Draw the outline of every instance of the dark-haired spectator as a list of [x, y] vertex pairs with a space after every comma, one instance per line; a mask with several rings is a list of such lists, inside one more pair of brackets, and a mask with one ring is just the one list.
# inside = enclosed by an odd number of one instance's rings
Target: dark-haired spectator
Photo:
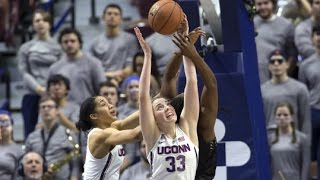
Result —
[[[73, 150], [74, 146], [72, 142], [68, 139], [71, 134], [67, 134], [66, 128], [59, 124], [57, 121], [58, 115], [57, 117], [58, 112], [57, 105], [53, 99], [48, 96], [43, 96], [40, 100], [39, 104], [40, 114], [42, 120], [45, 125], [41, 128], [36, 130], [29, 135], [25, 143], [26, 148], [26, 152], [31, 151], [35, 151], [43, 156], [47, 165], [50, 166], [50, 164], [55, 163], [62, 159], [66, 157], [67, 153]], [[63, 165], [56, 174], [53, 175], [53, 179], [57, 180], [76, 179], [78, 172], [78, 166], [72, 161]]]
[[140, 160], [139, 162], [126, 169], [120, 177], [120, 180], [148, 180], [151, 176], [151, 169], [147, 159], [146, 150], [146, 146], [145, 141], [141, 141], [139, 144], [139, 148]]
[[22, 148], [13, 141], [13, 121], [11, 115], [8, 111], [2, 110], [0, 110], [0, 163], [0, 179], [7, 180], [16, 179], [17, 175], [18, 159], [22, 156], [23, 152]]
[[[154, 58], [152, 58], [151, 69], [151, 85], [150, 83], [151, 89], [150, 88], [151, 92], [150, 91], [151, 96], [155, 96], [160, 90], [160, 87], [159, 72], [157, 68], [157, 65]], [[140, 77], [142, 69], [144, 58], [144, 53], [142, 52], [137, 52], [134, 56], [132, 65], [133, 73], [131, 74], [137, 75]]]
[[121, 24], [123, 20], [122, 10], [120, 6], [116, 4], [109, 4], [104, 9], [102, 17], [105, 23], [105, 32], [97, 37], [92, 43], [89, 49], [90, 53], [101, 61], [104, 68], [105, 75], [109, 78], [115, 79], [119, 82], [131, 73], [132, 69], [131, 68], [132, 58], [138, 48], [136, 39], [133, 35], [123, 31], [121, 28]]
[[308, 137], [303, 133], [299, 131], [295, 128], [295, 124], [293, 120], [293, 116], [294, 112], [293, 107], [288, 103], [281, 102], [275, 107], [274, 111], [276, 123], [277, 125], [275, 130], [270, 132], [268, 136], [270, 146], [271, 162], [272, 176], [272, 180], [278, 180], [282, 179], [291, 180], [309, 180], [310, 154], [310, 141]]
[[312, 29], [312, 38], [314, 45], [316, 49], [316, 53], [311, 56], [303, 61], [300, 65], [299, 76], [299, 80], [307, 85], [308, 89], [310, 92], [311, 120], [312, 122], [312, 160], [317, 162], [318, 176], [318, 180], [320, 177], [319, 175], [320, 171], [320, 100], [319, 102], [320, 96], [320, 75], [319, 71], [320, 65], [320, 26], [314, 26]]
[[59, 60], [62, 53], [61, 49], [57, 43], [53, 40], [50, 34], [50, 23], [51, 19], [50, 15], [46, 12], [42, 10], [38, 10], [33, 14], [32, 21], [33, 27], [36, 32], [35, 38], [30, 41], [23, 44], [19, 50], [18, 55], [18, 65], [19, 69], [22, 74], [25, 84], [29, 92], [23, 97], [22, 104], [22, 113], [24, 121], [24, 134], [25, 138], [33, 131], [37, 123], [38, 113], [38, 103], [41, 95], [43, 95], [46, 91], [46, 83], [48, 76], [48, 71], [51, 65]]
[[49, 70], [49, 75], [60, 74], [64, 76], [69, 79], [70, 83], [70, 90], [68, 95], [68, 99], [80, 105], [85, 98], [95, 95], [98, 91], [101, 83], [105, 82], [106, 78], [105, 78], [102, 66], [100, 61], [86, 53], [81, 50], [83, 44], [81, 34], [77, 30], [70, 28], [66, 28], [61, 31], [58, 39], [65, 53], [65, 54], [60, 61], [52, 65]]
[[261, 87], [262, 94], [264, 105], [264, 110], [266, 121], [267, 126], [274, 126], [276, 122], [275, 121], [275, 117], [274, 110], [278, 103], [285, 101], [290, 103], [293, 107], [295, 114], [292, 115], [292, 118], [295, 124], [297, 129], [308, 135], [309, 139], [311, 136], [311, 127], [309, 99], [309, 94], [306, 86], [302, 83], [288, 76], [287, 71], [289, 67], [289, 63], [285, 54], [280, 50], [274, 50], [270, 55], [269, 60], [269, 64], [268, 66], [272, 76], [270, 80], [264, 83]]
[[49, 96], [56, 102], [58, 109], [58, 114], [57, 114], [61, 124], [75, 132], [79, 132], [78, 131], [75, 125], [75, 122], [77, 122], [79, 115], [80, 106], [77, 104], [71, 101], [67, 100], [67, 96], [70, 90], [70, 83], [68, 79], [62, 75], [58, 74], [57, 75], [53, 75], [49, 77], [47, 84], [47, 88]]
[[299, 53], [302, 57], [302, 59], [305, 59], [309, 57], [316, 52], [316, 49], [312, 41], [312, 27], [315, 25], [319, 25], [320, 23], [320, 0], [310, 0], [312, 9], [312, 13], [311, 17], [307, 19], [302, 22], [296, 27], [294, 39], [296, 47], [297, 47]]
[[274, 49], [279, 49], [285, 52], [288, 56], [288, 61], [290, 62], [289, 73], [290, 73], [295, 69], [296, 65], [296, 58], [297, 54], [293, 39], [294, 33], [294, 27], [291, 22], [283, 17], [278, 17], [274, 12], [276, 5], [276, 0], [255, 0], [255, 4], [257, 9], [258, 14], [254, 18], [254, 24], [256, 31], [258, 34], [255, 39], [257, 48], [259, 71], [260, 83], [262, 84], [266, 81], [270, 79], [268, 68], [269, 56]]
[[119, 99], [118, 94], [118, 86], [117, 86], [113, 83], [109, 81], [107, 81], [101, 84], [100, 85], [99, 91], [99, 95], [104, 97], [115, 107], [117, 107]]

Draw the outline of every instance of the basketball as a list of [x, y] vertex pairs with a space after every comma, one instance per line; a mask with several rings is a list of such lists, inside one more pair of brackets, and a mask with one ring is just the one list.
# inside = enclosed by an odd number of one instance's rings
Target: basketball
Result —
[[178, 26], [182, 21], [184, 17], [184, 14], [179, 4], [176, 2], [172, 0], [159, 0], [150, 8], [148, 16], [148, 20], [149, 24], [154, 31], [164, 35], [172, 34], [176, 31]]

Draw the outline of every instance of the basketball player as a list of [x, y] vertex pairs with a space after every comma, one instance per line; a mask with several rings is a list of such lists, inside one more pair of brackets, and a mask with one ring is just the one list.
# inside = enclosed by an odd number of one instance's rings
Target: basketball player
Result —
[[195, 66], [189, 58], [192, 58], [192, 51], [196, 51], [193, 45], [180, 33], [175, 37], [175, 41], [185, 58], [183, 60], [186, 77], [186, 83], [184, 101], [184, 107], [181, 114], [179, 123], [176, 125], [177, 117], [174, 109], [168, 100], [162, 97], [158, 97], [151, 101], [150, 94], [151, 55], [151, 49], [145, 41], [137, 26], [134, 30], [145, 55], [144, 62], [139, 84], [140, 91], [139, 92], [139, 117], [141, 129], [143, 137], [146, 142], [146, 151], [148, 155], [148, 160], [151, 166], [152, 171], [152, 175], [151, 179], [181, 179], [194, 180], [196, 173], [196, 169], [198, 161], [198, 148], [197, 125], [199, 113], [199, 106], [197, 80]]
[[134, 113], [122, 121], [116, 119], [116, 112], [113, 105], [105, 98], [101, 96], [87, 98], [82, 104], [80, 110], [80, 115], [79, 120], [76, 125], [80, 131], [89, 131], [88, 135], [86, 157], [83, 176], [84, 176], [84, 180], [96, 180], [98, 179], [119, 180], [119, 171], [125, 155], [124, 150], [121, 145], [122, 144], [130, 143], [135, 141], [141, 140], [141, 132], [139, 127], [137, 127], [138, 123], [138, 113]]
[[[202, 59], [199, 54], [194, 51], [191, 59], [199, 72], [204, 84], [201, 96], [200, 107], [201, 110], [199, 116], [198, 129], [199, 151], [199, 162], [196, 175], [196, 180], [212, 180], [215, 176], [217, 152], [217, 144], [215, 135], [214, 131], [214, 127], [217, 115], [218, 106], [218, 102], [217, 83], [216, 79], [213, 73], [206, 63]], [[182, 110], [184, 102], [184, 98], [183, 94], [176, 95], [176, 83], [177, 75], [181, 62], [181, 53], [176, 53], [172, 60], [169, 63], [165, 72], [163, 80], [160, 95], [172, 99], [171, 104], [175, 109], [178, 117]], [[200, 28], [196, 28], [196, 29], [189, 33], [188, 36], [193, 45], [197, 40], [200, 35], [203, 36], [204, 32]], [[187, 34], [189, 30], [188, 23], [186, 16], [179, 30], [177, 30], [184, 34]]]

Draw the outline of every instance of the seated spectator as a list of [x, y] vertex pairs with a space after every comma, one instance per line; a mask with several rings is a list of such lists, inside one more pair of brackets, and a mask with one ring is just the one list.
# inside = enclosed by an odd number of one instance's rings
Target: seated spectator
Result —
[[16, 179], [17, 175], [18, 159], [22, 156], [23, 152], [22, 148], [13, 141], [13, 121], [11, 115], [8, 111], [2, 110], [0, 110], [0, 178], [1, 180], [5, 180]]
[[[45, 163], [49, 166], [61, 160], [67, 156], [68, 152], [72, 151], [75, 147], [69, 138], [70, 135], [63, 126], [59, 125], [57, 121], [58, 115], [57, 117], [58, 112], [57, 105], [53, 99], [47, 96], [41, 98], [39, 103], [40, 115], [44, 124], [43, 128], [37, 129], [29, 135], [25, 143], [26, 148], [26, 152], [30, 151], [34, 151], [42, 155], [45, 159]], [[76, 178], [78, 174], [78, 164], [68, 161], [61, 165], [60, 169], [53, 175], [53, 179], [65, 179]]]
[[266, 82], [261, 86], [261, 90], [263, 99], [264, 106], [264, 110], [266, 121], [267, 126], [273, 126], [276, 124], [274, 110], [278, 103], [284, 101], [292, 103], [293, 108], [296, 113], [292, 115], [297, 129], [308, 135], [309, 139], [311, 136], [311, 127], [309, 98], [309, 94], [306, 86], [302, 83], [288, 76], [287, 71], [289, 67], [289, 63], [285, 54], [280, 50], [275, 50], [270, 54], [268, 67], [271, 74], [271, 79]]
[[139, 162], [126, 169], [123, 173], [120, 178], [120, 180], [148, 180], [151, 176], [151, 169], [147, 159], [146, 152], [146, 146], [145, 141], [141, 141], [139, 144], [139, 148], [140, 160]]
[[132, 69], [131, 70], [132, 57], [136, 52], [138, 48], [136, 38], [132, 34], [125, 32], [121, 29], [121, 24], [123, 20], [122, 11], [121, 7], [116, 4], [108, 4], [105, 8], [102, 16], [105, 23], [105, 32], [97, 37], [91, 44], [89, 51], [93, 56], [99, 59], [102, 63], [104, 70], [106, 76], [110, 79], [114, 79], [120, 82], [131, 73]]
[[293, 120], [293, 113], [294, 115], [293, 107], [288, 103], [279, 103], [276, 107], [274, 112], [275, 116], [275, 120], [277, 125], [275, 131], [271, 131], [268, 136], [269, 144], [270, 146], [272, 177], [273, 180], [281, 179], [292, 180], [309, 180], [310, 150], [310, 141], [308, 137], [303, 133], [299, 131], [295, 128], [295, 124]]
[[[312, 126], [312, 160], [315, 165], [317, 160], [318, 178], [319, 180], [320, 176], [320, 121], [320, 100], [319, 102], [320, 96], [320, 75], [319, 71], [320, 65], [320, 26], [317, 25], [312, 28], [312, 37], [313, 43], [316, 49], [316, 53], [312, 55], [308, 58], [303, 61], [300, 65], [299, 74], [299, 80], [304, 83], [307, 87], [310, 93], [311, 118]], [[320, 4], [318, 4], [319, 9], [320, 8]]]
[[46, 93], [46, 82], [48, 78], [48, 72], [49, 68], [53, 63], [58, 61], [62, 53], [62, 52], [59, 46], [52, 38], [50, 34], [50, 23], [51, 19], [49, 14], [42, 10], [37, 10], [33, 15], [32, 19], [33, 27], [36, 33], [35, 37], [34, 39], [23, 44], [20, 48], [18, 54], [18, 66], [21, 73], [23, 77], [24, 82], [27, 88], [28, 92], [23, 98], [22, 103], [22, 112], [24, 123], [24, 132], [25, 138], [33, 131], [37, 123], [38, 115], [38, 105], [40, 96]]
[[[135, 75], [131, 75], [126, 79], [124, 80], [123, 85], [122, 91], [125, 93], [127, 101], [116, 109], [118, 109], [118, 119], [124, 119], [130, 115], [131, 114], [139, 110], [139, 100], [138, 102], [139, 94], [139, 77]], [[120, 169], [120, 171], [124, 170], [125, 169], [129, 166], [138, 161], [138, 158], [137, 153], [139, 144], [137, 143], [130, 143], [124, 145], [124, 148], [126, 152], [126, 156], [124, 161]]]
[[60, 74], [64, 76], [69, 79], [70, 83], [70, 90], [68, 95], [68, 99], [73, 102], [77, 103], [79, 105], [87, 98], [93, 96], [98, 92], [100, 84], [106, 81], [104, 74], [102, 65], [100, 61], [90, 55], [86, 53], [81, 50], [83, 44], [82, 37], [79, 31], [75, 29], [69, 28], [64, 28], [60, 33], [58, 39], [65, 53], [65, 54], [60, 61], [52, 65], [49, 70], [49, 76], [56, 74]]
[[107, 81], [105, 82], [100, 84], [99, 93], [99, 95], [104, 97], [109, 100], [110, 103], [115, 107], [119, 106], [118, 105], [119, 98], [118, 95], [118, 86], [117, 86], [113, 83], [109, 81]]
[[[156, 63], [154, 58], [152, 58], [151, 73], [151, 92], [151, 96], [155, 96], [160, 90], [160, 85], [159, 74]], [[134, 75], [138, 75], [140, 77], [142, 69], [144, 58], [144, 53], [142, 52], [137, 52], [134, 56], [132, 65], [133, 73]]]
[[[44, 179], [44, 176], [43, 176], [46, 170], [46, 168], [44, 162], [45, 161], [42, 156], [39, 153], [31, 151], [23, 155], [20, 166], [18, 170], [21, 177], [26, 180], [40, 180]], [[49, 179], [50, 178], [48, 172], [46, 177]]]
[[71, 101], [67, 100], [67, 96], [70, 90], [70, 83], [68, 79], [62, 75], [58, 74], [59, 75], [54, 75], [49, 77], [49, 79], [47, 83], [47, 87], [49, 96], [56, 102], [58, 109], [58, 114], [59, 122], [64, 126], [75, 132], [79, 132], [78, 131], [76, 127], [74, 123], [78, 121], [80, 106], [75, 103]]

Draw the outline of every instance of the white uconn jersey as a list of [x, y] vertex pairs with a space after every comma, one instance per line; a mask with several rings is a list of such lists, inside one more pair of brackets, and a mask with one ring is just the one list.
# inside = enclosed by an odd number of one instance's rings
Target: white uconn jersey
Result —
[[[119, 180], [120, 172], [120, 167], [124, 159], [125, 153], [124, 148], [120, 145], [115, 146], [106, 156], [100, 159], [98, 159], [94, 158], [89, 149], [89, 148], [87, 144], [86, 158], [84, 166], [83, 180]], [[88, 135], [88, 143], [89, 145], [89, 139], [91, 134], [96, 128], [92, 130], [91, 130], [89, 134]]]
[[192, 142], [186, 134], [176, 125], [176, 138], [174, 139], [169, 138], [162, 133], [151, 150], [148, 155], [148, 160], [151, 166], [152, 170], [152, 175], [151, 179], [160, 180], [194, 180], [198, 163], [198, 157], [199, 149]]

